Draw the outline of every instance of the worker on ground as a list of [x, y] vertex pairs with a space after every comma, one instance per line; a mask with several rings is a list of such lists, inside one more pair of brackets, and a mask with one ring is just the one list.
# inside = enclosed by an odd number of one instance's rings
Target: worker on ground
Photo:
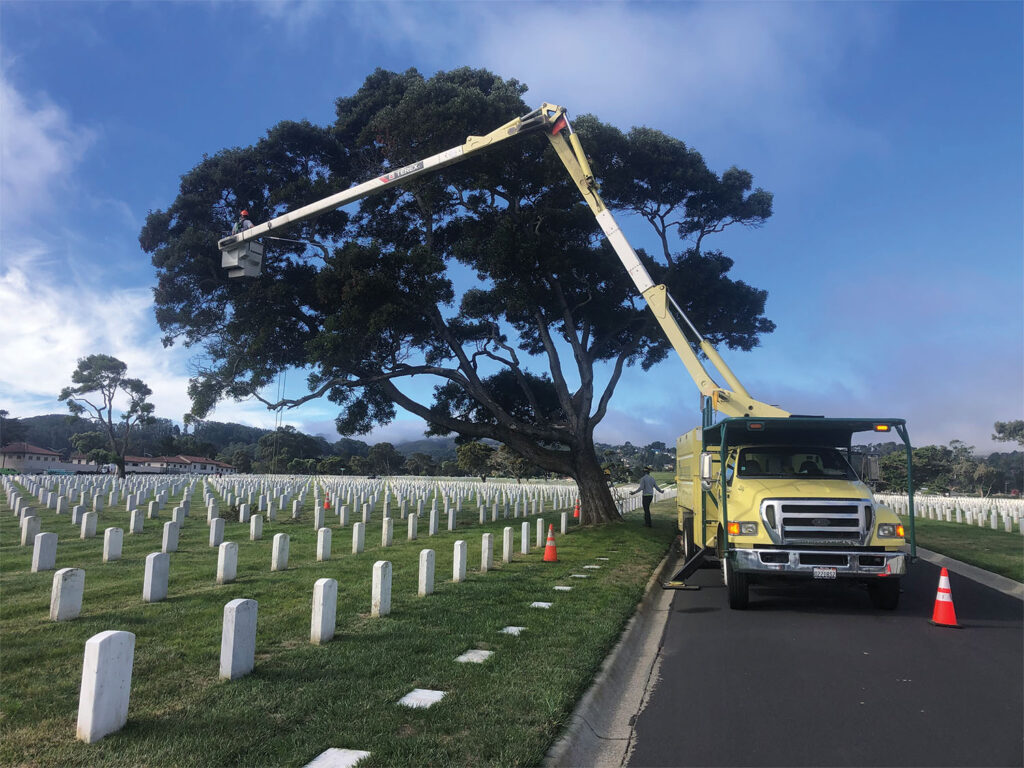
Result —
[[653, 499], [655, 491], [663, 494], [664, 490], [660, 489], [653, 478], [650, 474], [652, 467], [648, 466], [643, 469], [645, 473], [640, 479], [638, 487], [630, 494], [632, 495], [642, 491], [642, 501], [644, 512], [644, 525], [647, 527], [652, 527], [652, 523], [650, 509]]
[[240, 217], [233, 227], [232, 234], [237, 234], [242, 231], [246, 230], [253, 227], [252, 223], [248, 218], [249, 214], [247, 210], [242, 210], [240, 213]]

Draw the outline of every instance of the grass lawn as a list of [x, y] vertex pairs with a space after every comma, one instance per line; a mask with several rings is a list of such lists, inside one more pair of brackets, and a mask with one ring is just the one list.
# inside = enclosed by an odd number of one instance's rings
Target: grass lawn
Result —
[[[543, 548], [519, 555], [521, 518], [479, 525], [474, 507], [464, 507], [457, 532], [426, 537], [426, 517], [420, 519], [420, 540], [407, 543], [405, 521], [395, 519], [395, 545], [382, 549], [379, 504], [366, 533], [366, 553], [351, 555], [351, 529], [333, 525], [333, 559], [316, 563], [311, 493], [301, 519], [265, 523], [262, 541], [249, 542], [248, 524], [226, 522], [225, 540], [239, 543], [238, 581], [230, 585], [215, 585], [217, 550], [210, 547], [200, 494], [180, 535], [179, 551], [171, 555], [169, 599], [152, 605], [141, 602], [144, 556], [160, 549], [162, 524], [170, 518], [169, 506], [138, 535], [129, 535], [124, 504], [101, 512], [96, 539], [81, 541], [69, 518], [41, 508], [42, 531], [58, 532], [57, 567], [81, 567], [86, 571], [83, 611], [77, 620], [53, 623], [47, 618], [53, 572], [29, 573], [32, 546], [21, 547], [16, 520], [0, 500], [0, 765], [177, 765], [218, 766], [303, 765], [331, 746], [371, 751], [365, 766], [486, 766], [539, 764], [639, 602], [646, 583], [675, 536], [674, 500], [657, 503], [654, 529], [643, 528], [635, 511], [626, 523], [579, 529], [557, 538], [559, 563], [542, 563]], [[136, 644], [128, 722], [124, 729], [88, 746], [74, 739], [85, 640], [109, 628], [134, 632]], [[251, 675], [229, 683], [217, 680], [223, 606], [238, 597], [258, 600], [256, 667]], [[336, 638], [322, 647], [309, 644], [313, 582], [324, 576], [339, 580]], [[393, 563], [392, 615], [376, 619], [369, 617], [372, 565], [385, 558]], [[417, 597], [418, 555], [425, 547], [436, 551], [435, 594]], [[405, 709], [395, 702], [415, 688], [443, 689], [447, 698], [428, 710]], [[103, 528], [125, 529], [122, 560], [101, 563]], [[291, 536], [289, 569], [270, 573], [272, 535], [282, 532]], [[468, 541], [468, 581], [451, 582], [454, 540]], [[496, 570], [480, 574], [481, 533], [494, 533]], [[455, 664], [455, 657], [470, 649], [491, 649], [495, 654], [483, 664]], [[502, 565], [502, 529], [514, 527], [514, 562]], [[507, 625], [527, 627], [518, 638], [499, 631]], [[531, 601], [553, 601], [551, 610], [530, 609]], [[548, 511], [542, 518], [558, 527], [558, 515]], [[553, 591], [555, 585], [572, 586], [571, 592]], [[530, 517], [531, 544], [536, 525]]]
[[[919, 546], [1020, 582], [1024, 582], [1024, 537], [1016, 532], [1009, 533], [1003, 530], [994, 530], [971, 525], [915, 518], [916, 542]], [[904, 518], [905, 526], [909, 522]]]

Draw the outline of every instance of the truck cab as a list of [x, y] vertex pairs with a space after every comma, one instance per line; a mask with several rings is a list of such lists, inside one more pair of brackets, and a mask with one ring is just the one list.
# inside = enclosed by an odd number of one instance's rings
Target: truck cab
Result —
[[795, 416], [776, 419], [733, 418], [685, 434], [677, 442], [678, 521], [686, 558], [711, 555], [720, 559], [731, 608], [746, 608], [749, 584], [781, 580], [856, 580], [866, 584], [872, 603], [881, 608], [893, 609], [898, 605], [900, 577], [906, 573], [909, 556], [904, 528], [896, 514], [875, 499], [871, 489], [850, 464], [852, 436], [861, 431], [906, 433], [902, 419], [834, 419]]

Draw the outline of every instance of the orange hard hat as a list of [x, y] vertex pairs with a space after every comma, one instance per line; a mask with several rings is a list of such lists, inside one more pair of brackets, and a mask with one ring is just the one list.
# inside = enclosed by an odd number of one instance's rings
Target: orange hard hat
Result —
[[246, 217], [249, 215], [248, 211], [246, 210], [242, 210], [240, 214], [241, 216]]

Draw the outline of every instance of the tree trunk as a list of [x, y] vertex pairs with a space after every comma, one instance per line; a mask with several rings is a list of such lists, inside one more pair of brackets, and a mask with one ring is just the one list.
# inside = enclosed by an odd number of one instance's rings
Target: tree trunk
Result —
[[588, 441], [587, 445], [584, 449], [573, 452], [573, 476], [579, 488], [581, 517], [579, 521], [583, 524], [600, 524], [617, 521], [622, 519], [614, 502], [604, 473], [597, 458], [592, 441]]

